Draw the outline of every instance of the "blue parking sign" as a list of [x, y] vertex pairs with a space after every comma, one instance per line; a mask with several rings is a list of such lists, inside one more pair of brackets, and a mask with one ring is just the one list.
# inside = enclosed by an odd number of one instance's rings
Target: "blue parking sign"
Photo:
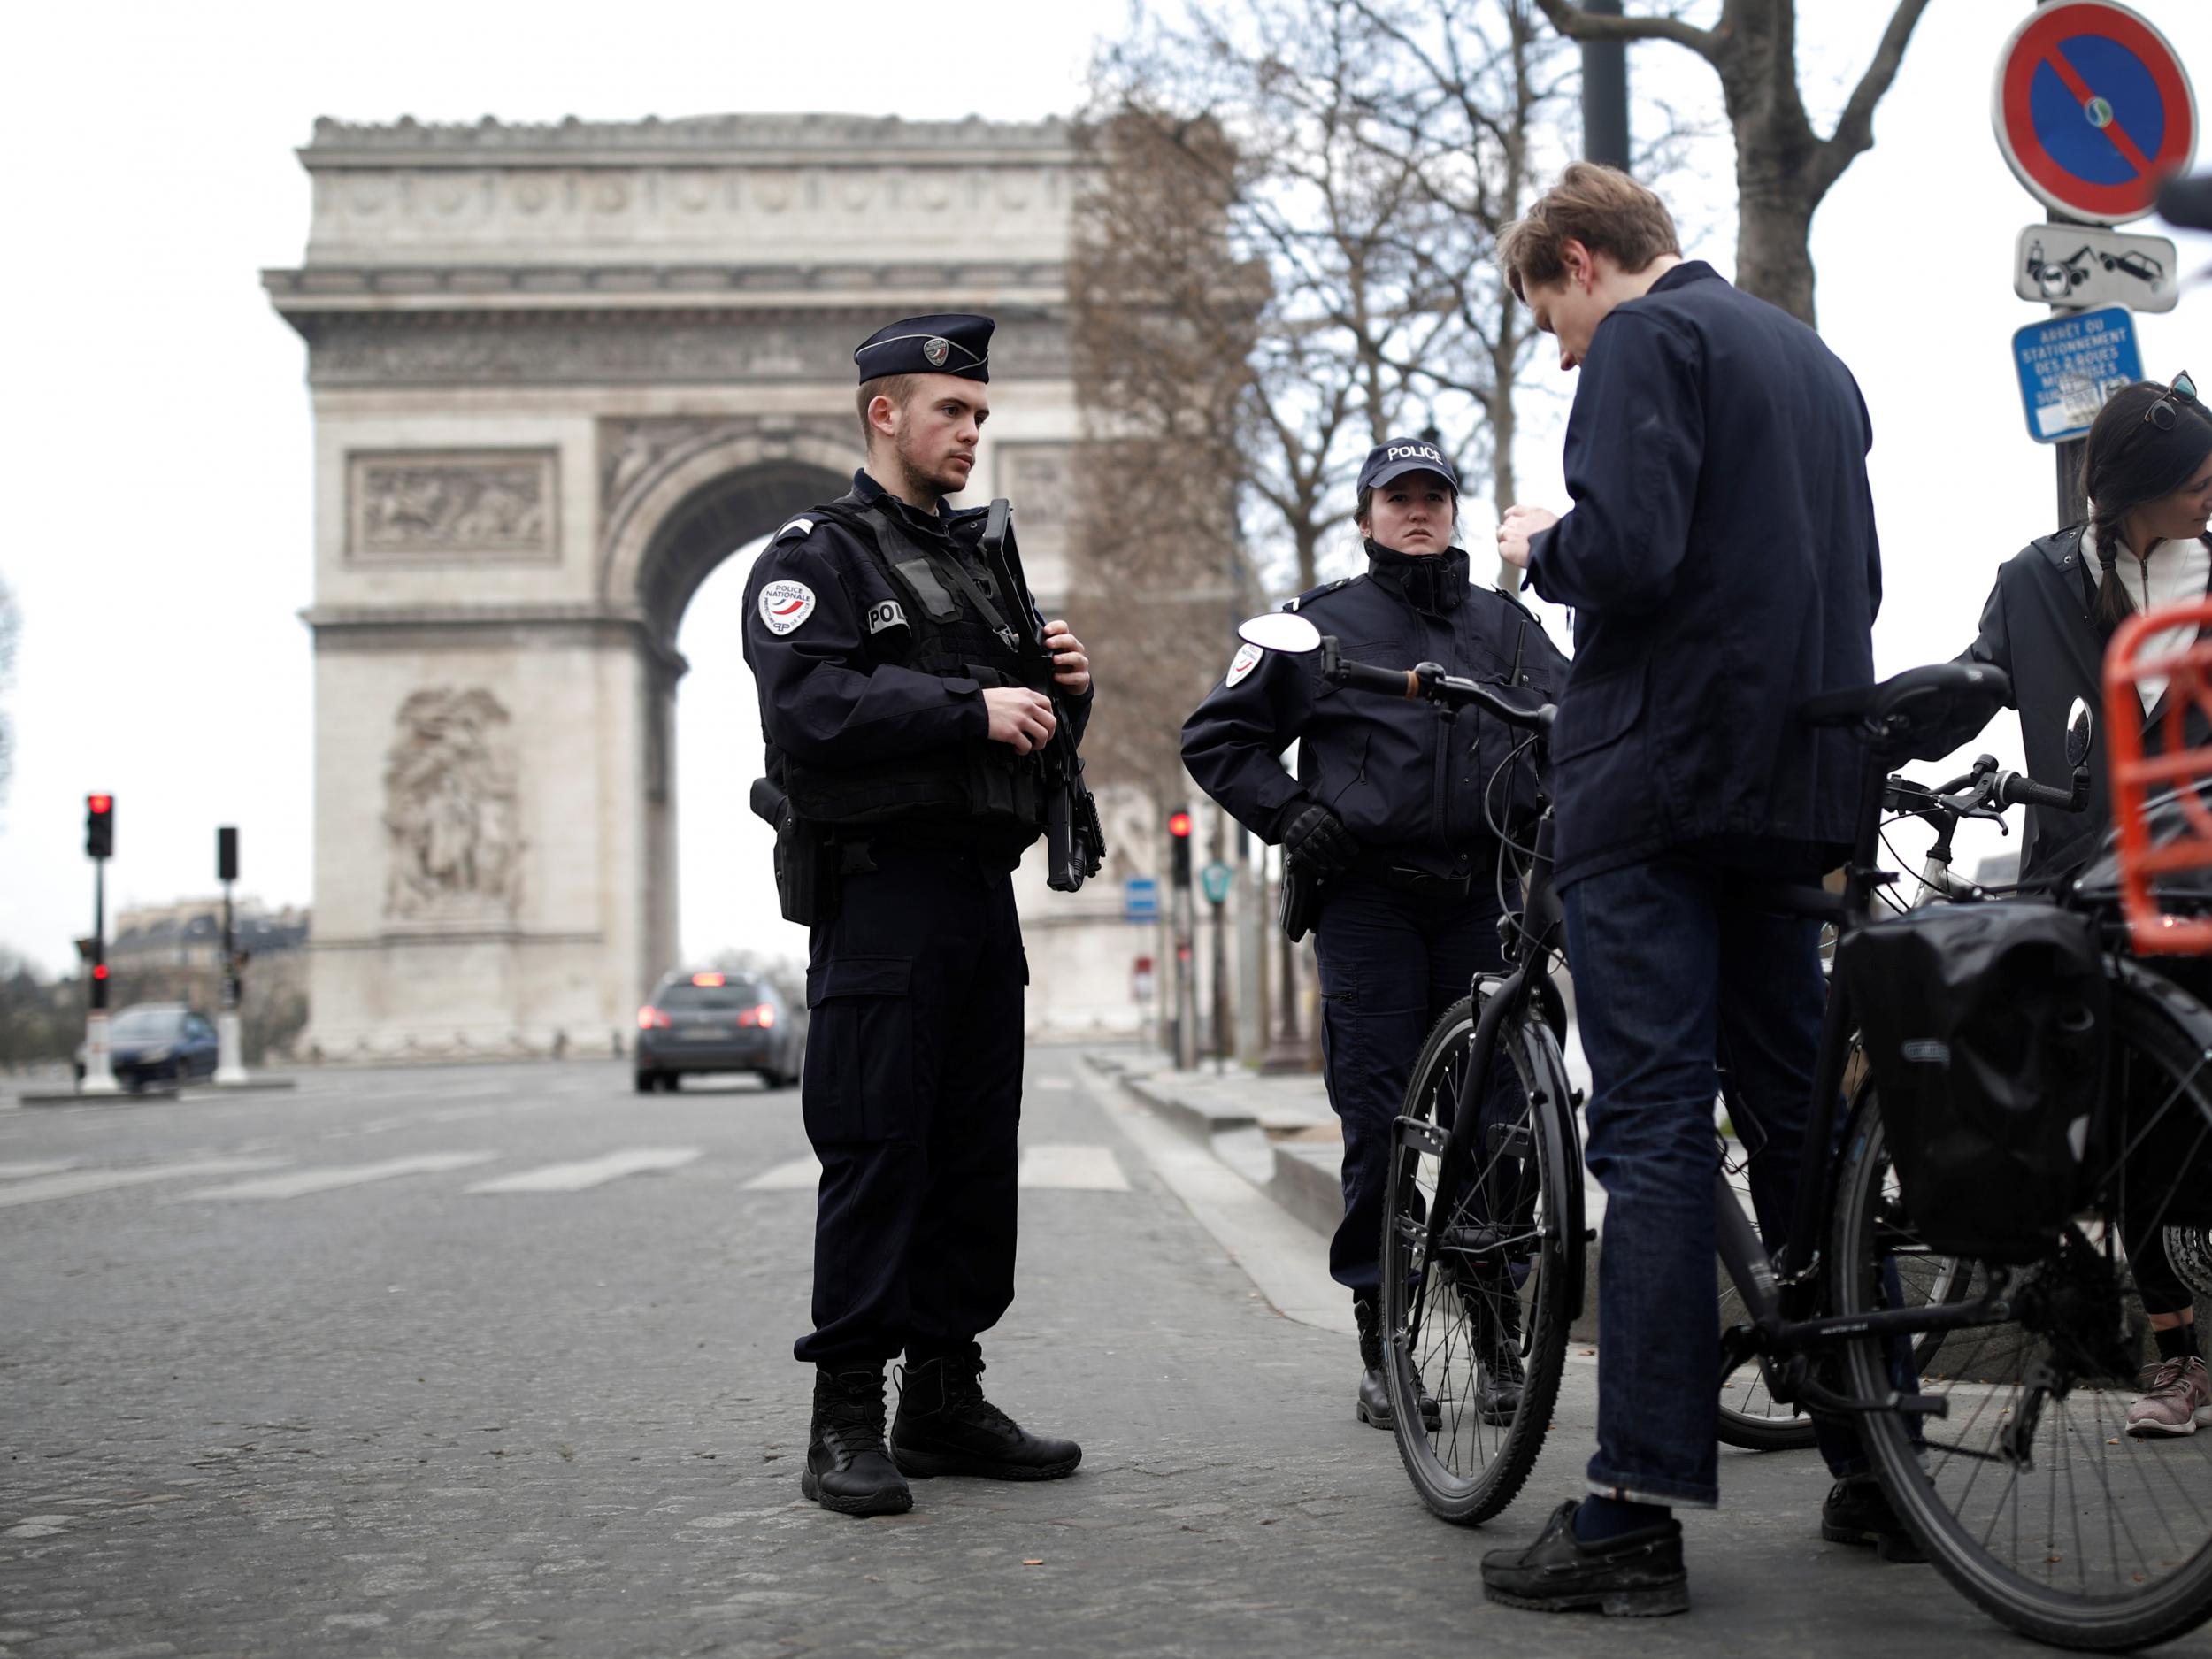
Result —
[[2014, 335], [2015, 357], [2030, 434], [2039, 442], [2056, 442], [2085, 436], [2099, 408], [2114, 388], [2142, 378], [2140, 355], [2129, 309], [2115, 304], [2057, 316], [2018, 329]]
[[1130, 922], [1156, 921], [1159, 914], [1157, 884], [1155, 879], [1146, 877], [1132, 877], [1124, 881], [1124, 918]]

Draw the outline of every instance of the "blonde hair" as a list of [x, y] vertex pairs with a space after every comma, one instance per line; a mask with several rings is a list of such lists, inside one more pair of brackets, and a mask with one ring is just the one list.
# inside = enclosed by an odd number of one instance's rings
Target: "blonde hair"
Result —
[[1660, 257], [1682, 253], [1672, 217], [1660, 198], [1621, 170], [1581, 160], [1568, 165], [1557, 183], [1533, 204], [1525, 216], [1508, 227], [1499, 238], [1499, 257], [1515, 296], [1526, 300], [1528, 288], [1556, 282], [1564, 273], [1563, 245], [1571, 239], [1594, 253], [1608, 253], [1625, 273], [1641, 272]]
[[856, 411], [863, 431], [864, 448], [872, 444], [875, 434], [869, 415], [870, 405], [877, 396], [887, 397], [895, 408], [903, 409], [922, 377], [910, 373], [894, 373], [878, 377], [859, 384], [856, 397]]

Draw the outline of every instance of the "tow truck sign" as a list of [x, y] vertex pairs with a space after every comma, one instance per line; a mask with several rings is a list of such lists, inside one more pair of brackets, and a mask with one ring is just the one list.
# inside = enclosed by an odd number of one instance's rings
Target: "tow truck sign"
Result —
[[2081, 308], [2116, 303], [2137, 311], [2161, 312], [2173, 309], [2178, 297], [2175, 243], [2164, 238], [2121, 234], [2075, 225], [2031, 225], [2019, 233], [2014, 268], [2015, 292], [2022, 298], [2047, 304]]

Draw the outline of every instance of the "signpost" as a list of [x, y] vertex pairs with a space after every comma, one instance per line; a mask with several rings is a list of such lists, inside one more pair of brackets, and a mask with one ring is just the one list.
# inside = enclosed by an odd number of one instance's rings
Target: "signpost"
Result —
[[91, 960], [88, 1004], [85, 1070], [78, 1088], [84, 1094], [112, 1094], [119, 1091], [112, 1072], [109, 1033], [108, 991], [109, 970], [104, 956], [104, 864], [114, 850], [114, 797], [106, 794], [88, 795], [86, 852], [95, 864], [95, 925], [91, 939]]
[[2198, 112], [2188, 75], [2169, 42], [2147, 19], [2116, 0], [2040, 0], [2000, 51], [1992, 92], [1993, 125], [2001, 151], [2016, 176], [2056, 221], [2024, 229], [2016, 250], [2013, 286], [2020, 297], [2054, 304], [2054, 321], [2015, 334], [2015, 354], [2032, 437], [2055, 446], [2058, 527], [2064, 528], [2084, 516], [2080, 439], [2113, 385], [2140, 377], [2139, 357], [2126, 311], [2168, 311], [2177, 299], [2172, 243], [2092, 228], [2122, 224], [2154, 211], [2162, 184], [2188, 168], [2197, 142]]
[[2131, 311], [2119, 304], [2062, 313], [2017, 330], [2014, 336], [2015, 356], [2030, 435], [2039, 442], [2055, 443], [2083, 437], [2110, 389], [2143, 377]]
[[238, 835], [235, 826], [224, 826], [218, 828], [218, 873], [223, 894], [223, 918], [221, 997], [218, 1016], [218, 1064], [212, 1081], [219, 1086], [239, 1086], [249, 1081], [242, 1056], [240, 1004], [239, 958], [235, 945], [232, 885], [238, 872]]
[[2029, 226], [2020, 233], [2014, 267], [2015, 291], [2021, 298], [2061, 306], [2087, 307], [2116, 303], [2139, 311], [2161, 312], [2172, 310], [2178, 299], [2176, 246], [2166, 238], [2128, 234], [2071, 225], [2047, 224]]
[[2189, 166], [2197, 139], [2197, 110], [2187, 75], [2171, 45], [2148, 20], [2112, 0], [2061, 0], [2041, 5], [2016, 29], [2001, 51], [1993, 91], [1993, 118], [2001, 150], [2022, 185], [2054, 212], [2073, 219], [2107, 225], [2121, 224], [2153, 211], [2160, 183]]
[[1217, 860], [1205, 864], [1199, 874], [1202, 891], [1208, 902], [1217, 908], [1225, 902], [1230, 890], [1233, 876], [1232, 867], [1225, 863]]

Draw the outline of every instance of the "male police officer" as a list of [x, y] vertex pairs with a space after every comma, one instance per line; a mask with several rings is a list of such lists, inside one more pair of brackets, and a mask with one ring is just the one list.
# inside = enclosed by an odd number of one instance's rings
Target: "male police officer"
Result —
[[[889, 324], [855, 350], [868, 461], [848, 495], [787, 522], [757, 561], [749, 583], [744, 653], [757, 678], [770, 775], [788, 801], [778, 855], [787, 913], [810, 923], [808, 1001], [813, 1014], [802, 1082], [804, 1124], [821, 1164], [812, 1306], [815, 1328], [794, 1350], [817, 1369], [804, 1494], [854, 1516], [910, 1509], [910, 1474], [1040, 1479], [1069, 1475], [1081, 1457], [1076, 1443], [1027, 1434], [982, 1395], [978, 1338], [1011, 1303], [1025, 964], [1010, 872], [1045, 823], [1038, 751], [1056, 728], [1055, 700], [1018, 684], [1014, 636], [1026, 596], [1001, 590], [976, 551], [985, 511], [947, 507], [972, 472], [987, 402], [989, 318], [933, 314]], [[1091, 699], [1087, 657], [1064, 622], [1046, 625], [1061, 707], [1079, 729]], [[907, 1360], [887, 1455], [883, 1366], [902, 1349]]]

